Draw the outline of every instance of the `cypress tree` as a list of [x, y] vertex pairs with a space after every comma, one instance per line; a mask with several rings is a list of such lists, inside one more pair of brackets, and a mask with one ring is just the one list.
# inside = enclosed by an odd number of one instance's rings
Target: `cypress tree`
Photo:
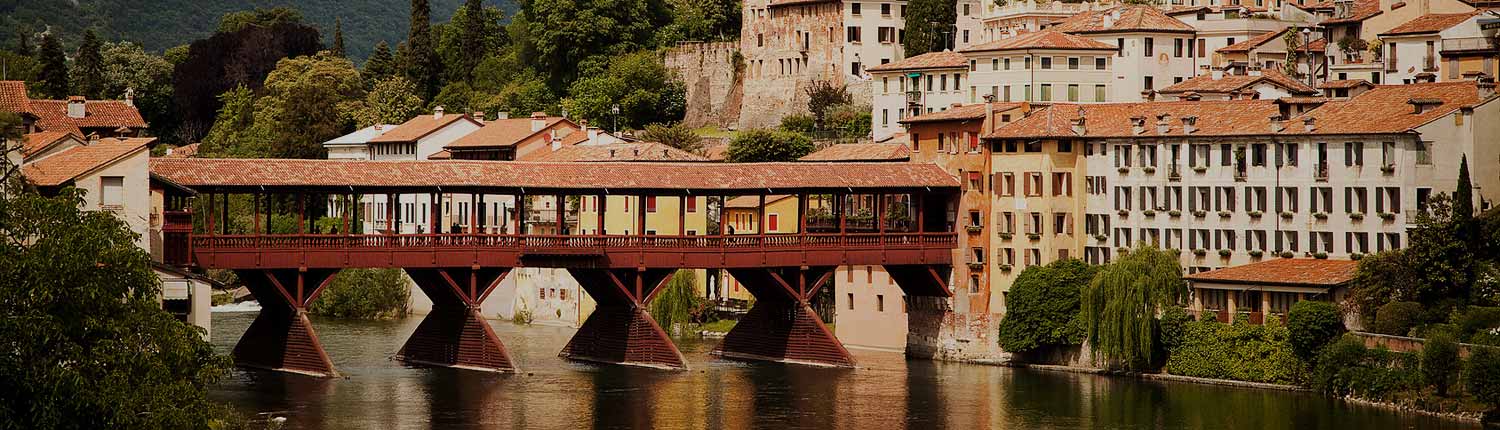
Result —
[[404, 64], [402, 64], [406, 77], [418, 87], [419, 93], [424, 99], [431, 99], [436, 93], [439, 87], [440, 67], [431, 34], [430, 17], [430, 6], [428, 0], [411, 0], [411, 16], [409, 33], [406, 45], [407, 51], [403, 58]]
[[472, 79], [472, 71], [485, 56], [485, 41], [487, 36], [484, 32], [484, 12], [481, 0], [467, 0], [463, 6], [465, 12], [463, 21], [461, 25], [461, 36], [459, 42], [463, 52], [461, 65], [463, 69], [456, 74], [467, 80]]
[[1461, 224], [1468, 224], [1473, 218], [1472, 184], [1470, 178], [1466, 154], [1461, 159], [1461, 163], [1458, 174], [1458, 183], [1454, 194], [1453, 203], [1453, 220]]
[[346, 51], [344, 43], [344, 39], [341, 26], [341, 19], [336, 17], [335, 24], [332, 47], [331, 50], [333, 54], [339, 57], [346, 57]]
[[60, 42], [56, 36], [49, 32], [43, 36], [43, 38], [39, 53], [41, 68], [38, 78], [40, 93], [45, 97], [60, 99], [70, 96], [70, 87], [68, 66], [64, 52]]
[[82, 42], [77, 52], [72, 70], [74, 81], [75, 92], [89, 98], [103, 98], [104, 84], [103, 60], [101, 54], [101, 44], [93, 29], [87, 29], [84, 34]]
[[904, 45], [905, 57], [911, 57], [925, 53], [947, 49], [954, 32], [953, 24], [956, 19], [956, 3], [952, 0], [912, 0], [908, 3], [905, 21], [905, 41]]
[[30, 42], [29, 32], [24, 29], [17, 31], [18, 41], [16, 53], [22, 56], [32, 56], [33, 54]]

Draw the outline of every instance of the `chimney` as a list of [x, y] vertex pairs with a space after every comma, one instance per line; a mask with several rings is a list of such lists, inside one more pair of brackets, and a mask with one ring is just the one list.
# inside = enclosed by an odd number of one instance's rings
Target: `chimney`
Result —
[[1316, 130], [1315, 118], [1310, 116], [1303, 118], [1304, 131], [1310, 133]]
[[533, 112], [530, 117], [531, 129], [532, 132], [536, 132], [540, 130], [546, 126], [545, 113], [543, 112]]
[[1157, 133], [1164, 135], [1169, 133], [1170, 129], [1170, 123], [1168, 119], [1169, 115], [1165, 114], [1157, 115], [1157, 119], [1156, 123]]
[[433, 119], [440, 119], [444, 114], [444, 109], [441, 105], [434, 107], [433, 114]]
[[91, 145], [99, 142], [100, 136], [96, 133], [90, 133], [86, 138], [87, 144]]
[[133, 87], [127, 87], [124, 94], [124, 103], [128, 106], [135, 107], [134, 102], [134, 91]]
[[1179, 98], [1185, 101], [1201, 101], [1201, 94], [1194, 92], [1190, 91], [1182, 94]]
[[1145, 132], [1145, 117], [1141, 116], [1134, 116], [1130, 118], [1132, 125], [1132, 134], [1141, 134]]
[[72, 96], [68, 98], [67, 111], [67, 115], [69, 118], [80, 119], [86, 117], [86, 99], [82, 96]]
[[1279, 114], [1269, 116], [1269, 124], [1271, 133], [1278, 133], [1286, 129], [1286, 121], [1284, 115]]
[[1486, 100], [1496, 95], [1496, 83], [1491, 81], [1489, 82], [1481, 82], [1477, 84], [1478, 94], [1481, 100]]
[[485, 122], [485, 112], [481, 111], [474, 111], [471, 115], [472, 119], [482, 124]]
[[991, 133], [997, 128], [994, 119], [994, 107], [992, 103], [987, 101], [985, 104], [985, 117], [984, 122], [987, 126], [986, 134]]
[[1156, 93], [1155, 91], [1150, 89], [1146, 89], [1141, 92], [1141, 96], [1144, 101], [1149, 102], [1154, 102]]
[[503, 112], [497, 112], [497, 116], [496, 120], [504, 120], [509, 119], [509, 117], [508, 112], [501, 111]]
[[1072, 119], [1071, 127], [1074, 134], [1078, 136], [1082, 136], [1086, 135], [1086, 118], [1081, 116], [1073, 120]]
[[1188, 115], [1180, 118], [1182, 125], [1184, 134], [1189, 134], [1193, 133], [1198, 130], [1196, 126], [1196, 122], [1198, 117], [1194, 115]]

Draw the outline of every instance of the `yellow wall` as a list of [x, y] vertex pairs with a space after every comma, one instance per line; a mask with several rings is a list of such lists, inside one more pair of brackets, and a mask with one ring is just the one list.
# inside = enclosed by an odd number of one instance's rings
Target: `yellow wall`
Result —
[[[604, 233], [615, 235], [638, 233], [635, 227], [639, 214], [641, 196], [605, 196], [606, 207]], [[646, 215], [646, 231], [660, 235], [679, 235], [680, 208], [683, 203], [683, 198], [662, 196], [655, 198], [655, 212], [648, 211]], [[696, 201], [695, 211], [686, 213], [684, 233], [700, 235], [707, 234], [707, 199], [703, 197], [690, 197]], [[596, 196], [582, 196], [578, 222], [581, 234], [598, 234]]]
[[[1043, 140], [1040, 152], [1025, 152], [1024, 140], [1015, 143], [1016, 152], [1005, 152], [1005, 142], [997, 142], [991, 159], [995, 176], [995, 189], [991, 194], [993, 199], [992, 212], [988, 217], [996, 238], [989, 265], [992, 269], [991, 288], [1002, 293], [994, 297], [992, 309], [1001, 309], [1004, 304], [1004, 295], [1016, 277], [1026, 266], [1028, 252], [1035, 250], [1040, 258], [1032, 264], [1046, 264], [1060, 259], [1060, 251], [1065, 250], [1068, 258], [1083, 258], [1085, 201], [1087, 196], [1083, 141], [1074, 141], [1070, 152], [1059, 152], [1059, 142], [1055, 140]], [[1027, 196], [1026, 184], [1028, 174], [1041, 174], [1041, 192]], [[1028, 234], [1028, 218], [1034, 213], [1040, 214], [1039, 236], [1033, 240]], [[1067, 187], [1061, 196], [1054, 196], [1055, 173], [1067, 173]], [[1004, 225], [1006, 212], [1012, 213], [1011, 234], [1006, 238]], [[1057, 231], [1055, 217], [1059, 213], [1067, 216], [1063, 231]], [[1014, 194], [1008, 195], [1005, 174], [1011, 174], [1014, 179]], [[1006, 261], [1007, 250], [1015, 256], [1012, 261]], [[1002, 270], [1008, 262], [1011, 270]], [[1071, 234], [1067, 229], [1071, 225]]]

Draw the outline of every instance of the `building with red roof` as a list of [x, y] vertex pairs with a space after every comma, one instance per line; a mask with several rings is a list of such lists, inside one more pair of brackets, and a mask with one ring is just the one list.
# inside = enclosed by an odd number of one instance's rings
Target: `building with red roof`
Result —
[[1496, 29], [1482, 29], [1480, 19], [1500, 20], [1500, 15], [1477, 11], [1424, 14], [1379, 34], [1385, 56], [1385, 78], [1387, 83], [1473, 80], [1465, 74], [1483, 74], [1491, 78], [1497, 77], [1496, 65], [1498, 48], [1495, 41]]
[[1214, 318], [1222, 322], [1230, 322], [1240, 315], [1245, 314], [1251, 323], [1260, 323], [1267, 317], [1285, 318], [1292, 305], [1302, 300], [1341, 301], [1347, 294], [1347, 288], [1357, 272], [1358, 262], [1349, 260], [1298, 258], [1272, 258], [1257, 262], [1207, 271], [1184, 276], [1192, 292], [1190, 310], [1204, 318]]

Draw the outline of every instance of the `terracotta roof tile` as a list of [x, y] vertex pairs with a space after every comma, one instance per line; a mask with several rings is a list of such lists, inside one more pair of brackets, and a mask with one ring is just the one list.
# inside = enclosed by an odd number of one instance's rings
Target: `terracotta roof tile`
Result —
[[122, 127], [135, 128], [146, 128], [147, 124], [136, 108], [121, 100], [85, 100], [85, 118], [73, 118], [68, 116], [68, 100], [30, 100], [31, 113], [39, 117], [38, 126], [49, 131], [71, 131], [81, 128], [108, 128], [112, 130]]
[[801, 158], [800, 161], [827, 161], [831, 162], [868, 161], [908, 161], [912, 152], [905, 144], [891, 143], [866, 143], [864, 144], [835, 144]]
[[[979, 103], [952, 107], [948, 109], [905, 118], [897, 122], [905, 124], [983, 119], [986, 114], [985, 103]], [[994, 112], [1004, 112], [1023, 107], [1024, 103], [1017, 102], [992, 102]]]
[[52, 187], [64, 185], [82, 175], [108, 165], [145, 149], [155, 138], [106, 138], [88, 145], [75, 147], [24, 166], [21, 171], [28, 181], [40, 187]]
[[[555, 162], [623, 162], [627, 161], [648, 162], [694, 162], [709, 161], [704, 157], [657, 142], [640, 142], [636, 143], [620, 143], [597, 145], [565, 145], [555, 151], [540, 150], [534, 152], [523, 161]], [[584, 134], [576, 132], [572, 134]]]
[[1252, 49], [1271, 41], [1276, 40], [1283, 36], [1288, 29], [1264, 33], [1256, 36], [1216, 50], [1214, 52], [1247, 52]]
[[67, 131], [44, 131], [40, 132], [25, 134], [22, 149], [22, 157], [25, 158], [39, 153], [70, 136], [76, 139], [80, 138]]
[[[1280, 112], [1274, 100], [1248, 100], [1067, 104], [1055, 104], [1035, 109], [1029, 114], [997, 129], [983, 137], [994, 139], [1098, 137], [1249, 135], [1268, 133], [1268, 118]], [[1195, 116], [1195, 130], [1191, 133], [1184, 133], [1182, 118]], [[1084, 119], [1084, 135], [1074, 132], [1073, 124], [1081, 115]], [[1135, 133], [1132, 117], [1145, 118], [1141, 133]], [[1167, 133], [1161, 133], [1157, 127], [1158, 118], [1167, 121]]]
[[1344, 89], [1353, 88], [1361, 86], [1368, 86], [1372, 87], [1375, 86], [1368, 81], [1363, 79], [1347, 79], [1343, 80], [1336, 80], [1324, 82], [1318, 85], [1318, 88], [1323, 89]]
[[1075, 35], [1052, 30], [1044, 30], [1035, 32], [1024, 33], [1004, 38], [964, 49], [963, 52], [978, 52], [1035, 49], [1079, 50], [1107, 50], [1112, 51], [1118, 48], [1114, 45]]
[[1480, 13], [1480, 11], [1471, 11], [1473, 12], [1446, 14], [1429, 14], [1420, 16], [1380, 34], [1378, 36], [1388, 36], [1429, 33], [1434, 33], [1442, 31], [1457, 25]]
[[868, 72], [879, 72], [940, 69], [966, 68], [968, 63], [966, 58], [960, 53], [949, 51], [940, 51], [936, 52], [929, 52], [890, 63], [869, 67]]
[[200, 143], [192, 143], [194, 144], [185, 145], [169, 149], [167, 154], [163, 155], [164, 158], [188, 158], [197, 156], [200, 147]]
[[[1173, 32], [1190, 33], [1195, 32], [1194, 28], [1152, 6], [1138, 5], [1124, 5], [1102, 10], [1082, 12], [1057, 23], [1050, 29], [1070, 33], [1098, 33], [1144, 31]], [[1119, 16], [1106, 25], [1107, 18], [1117, 11]]]
[[539, 192], [573, 190], [633, 190], [679, 192], [685, 190], [729, 192], [779, 190], [873, 189], [926, 187], [952, 189], [959, 187], [957, 178], [936, 165], [928, 163], [817, 163], [809, 162], [761, 163], [541, 162], [509, 162], [460, 160], [438, 161], [375, 161], [357, 160], [157, 158], [151, 160], [151, 173], [197, 190], [237, 190], [284, 187], [346, 189], [351, 186], [368, 189], [458, 189], [482, 187], [494, 190], [535, 190]]
[[1249, 284], [1310, 286], [1331, 287], [1344, 284], [1352, 280], [1357, 270], [1358, 263], [1350, 260], [1277, 258], [1260, 262], [1224, 268], [1185, 276], [1185, 279], [1193, 281]]
[[564, 126], [576, 130], [580, 128], [571, 121], [561, 117], [544, 117], [544, 125], [539, 131], [533, 131], [531, 118], [513, 118], [501, 120], [488, 121], [478, 130], [460, 138], [449, 144], [446, 148], [491, 148], [512, 146], [524, 141], [534, 135], [545, 132], [550, 128], [560, 123], [565, 123]]
[[23, 113], [29, 113], [31, 109], [24, 81], [0, 81], [0, 111]]
[[[1381, 85], [1346, 100], [1331, 101], [1290, 121], [1285, 133], [1306, 133], [1299, 120], [1310, 118], [1314, 120], [1315, 130], [1311, 134], [1343, 134], [1402, 133], [1412, 130], [1460, 108], [1473, 106], [1480, 101], [1476, 83], [1468, 81], [1425, 83], [1401, 85]], [[1442, 103], [1417, 114], [1410, 102], [1414, 99], [1432, 99]]]
[[[1354, 0], [1354, 7], [1349, 16], [1342, 18], [1336, 18], [1324, 20], [1319, 25], [1342, 24], [1360, 22], [1381, 14], [1381, 0]], [[1330, 0], [1311, 7], [1317, 9], [1334, 9], [1334, 2]]]
[[1229, 93], [1243, 90], [1258, 82], [1267, 81], [1287, 89], [1294, 94], [1315, 94], [1316, 90], [1278, 71], [1277, 70], [1263, 70], [1261, 76], [1241, 75], [1225, 75], [1218, 79], [1213, 79], [1211, 74], [1200, 75], [1188, 80], [1170, 86], [1158, 92], [1168, 94], [1191, 92], [1204, 93]]
[[393, 143], [414, 142], [455, 122], [465, 120], [479, 124], [465, 114], [446, 114], [438, 118], [433, 115], [419, 115], [388, 131], [369, 140], [369, 143]]

